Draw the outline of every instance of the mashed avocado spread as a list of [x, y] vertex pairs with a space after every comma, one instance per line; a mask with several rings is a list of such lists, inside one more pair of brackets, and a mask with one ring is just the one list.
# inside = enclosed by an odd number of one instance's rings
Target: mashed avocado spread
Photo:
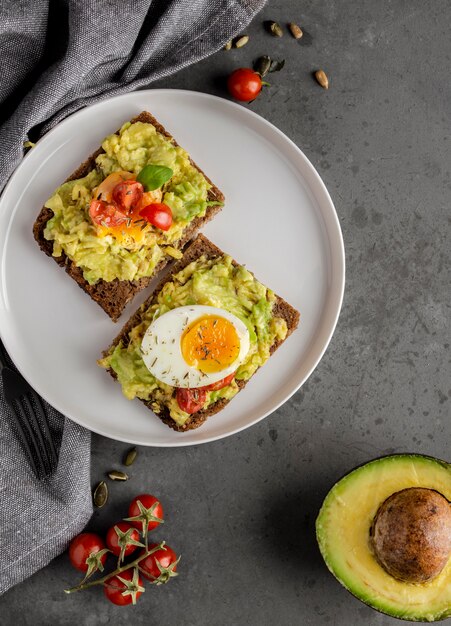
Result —
[[[166, 282], [153, 304], [146, 309], [142, 307], [140, 322], [130, 330], [125, 341], [112, 348], [109, 354], [98, 362], [100, 366], [114, 371], [126, 397], [132, 399], [136, 397], [150, 402], [153, 410], [158, 414], [165, 405], [169, 410], [171, 416], [178, 425], [183, 425], [191, 416], [180, 409], [175, 396], [175, 388], [160, 382], [150, 373], [141, 357], [140, 346], [146, 330], [152, 321], [168, 311], [177, 307], [196, 304], [215, 306], [231, 312], [246, 324], [250, 337], [250, 348], [247, 356], [236, 372], [235, 380], [248, 380], [256, 370], [268, 360], [271, 346], [277, 341], [285, 339], [288, 328], [284, 319], [273, 316], [272, 311], [276, 297], [273, 292], [257, 281], [250, 272], [242, 266], [234, 266], [231, 257], [225, 256], [207, 260], [204, 255], [190, 264]], [[208, 392], [204, 409], [223, 398], [230, 399], [237, 393], [238, 387], [235, 381], [220, 390]]]
[[[53, 256], [59, 257], [63, 251], [83, 272], [84, 277], [91, 285], [101, 279], [111, 281], [117, 278], [121, 280], [135, 280], [152, 275], [156, 266], [165, 254], [178, 255], [174, 249], [185, 228], [194, 218], [203, 216], [208, 208], [207, 194], [211, 186], [206, 179], [191, 163], [187, 152], [156, 131], [152, 124], [140, 122], [133, 123], [127, 122], [121, 129], [118, 135], [112, 134], [105, 139], [102, 145], [104, 152], [96, 157], [96, 167], [86, 177], [67, 182], [60, 186], [44, 205], [55, 213], [47, 223], [44, 233], [45, 238], [53, 242]], [[171, 208], [173, 219], [172, 227], [166, 232], [153, 228], [145, 229], [143, 238], [138, 243], [133, 240], [120, 241], [111, 234], [100, 236], [89, 215], [89, 208], [93, 195], [93, 190], [112, 172], [123, 170], [137, 175], [148, 164], [165, 165], [173, 170], [173, 177], [162, 186], [163, 202]]]

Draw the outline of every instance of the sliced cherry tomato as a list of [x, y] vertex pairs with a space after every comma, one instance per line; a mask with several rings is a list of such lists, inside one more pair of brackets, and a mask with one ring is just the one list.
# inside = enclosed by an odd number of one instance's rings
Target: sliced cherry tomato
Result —
[[112, 193], [113, 201], [124, 211], [130, 213], [133, 209], [140, 201], [143, 195], [144, 191], [142, 184], [135, 180], [125, 180], [115, 186]]
[[176, 394], [176, 398], [181, 410], [189, 414], [195, 413], [200, 410], [204, 406], [206, 398], [206, 392], [205, 388], [187, 389], [189, 388], [177, 388]]
[[140, 215], [154, 226], [166, 232], [171, 227], [173, 220], [171, 208], [163, 203], [152, 203], [140, 210]]
[[229, 92], [236, 100], [248, 102], [256, 98], [259, 94], [262, 88], [262, 83], [261, 76], [250, 68], [239, 68], [230, 74], [227, 83]]
[[116, 205], [95, 199], [91, 203], [89, 210], [90, 217], [95, 224], [110, 227], [114, 227], [126, 222], [127, 216], [119, 210]]
[[218, 381], [207, 386], [206, 386], [199, 388], [202, 389], [206, 391], [212, 391], [219, 390], [230, 384], [233, 380], [235, 375], [235, 372], [228, 376]]
[[[142, 575], [149, 580], [158, 584], [164, 583], [168, 582], [170, 578], [176, 575], [178, 557], [172, 548], [171, 548], [166, 544], [163, 548], [156, 551], [151, 554], [144, 559], [140, 561], [139, 565]], [[153, 543], [149, 545], [149, 549], [155, 548], [158, 544]], [[143, 550], [140, 555], [146, 554]]]
[[[80, 571], [85, 572], [88, 570], [88, 563], [86, 562], [89, 556], [98, 552], [105, 548], [105, 544], [101, 537], [94, 533], [81, 533], [73, 539], [69, 547], [69, 556], [72, 566]], [[107, 558], [107, 554], [106, 553], [100, 557], [102, 564], [104, 564]]]
[[[122, 556], [127, 556], [135, 551], [139, 547], [131, 543], [121, 542], [120, 537], [123, 537], [130, 529], [134, 529], [129, 534], [130, 539], [136, 541], [140, 541], [140, 535], [134, 526], [127, 522], [121, 521], [109, 529], [106, 535], [106, 543], [108, 547], [114, 555], [119, 556], [123, 552]], [[116, 526], [120, 532], [119, 535], [116, 530]]]
[[129, 505], [128, 515], [129, 515], [128, 521], [137, 529], [142, 530], [143, 528], [143, 518], [140, 520], [132, 520], [129, 518], [139, 517], [143, 515], [138, 504], [138, 500], [141, 504], [148, 512], [148, 516], [151, 518], [158, 518], [156, 519], [148, 519], [147, 527], [148, 531], [152, 530], [158, 526], [163, 519], [163, 509], [161, 504], [157, 498], [150, 494], [143, 494], [135, 497]]
[[[144, 590], [142, 580], [140, 576], [134, 573], [137, 571], [133, 569], [129, 569], [122, 572], [117, 576], [113, 576], [104, 583], [104, 593], [108, 600], [114, 604], [120, 606], [124, 606], [134, 604], [141, 595]], [[124, 583], [120, 578], [128, 582]], [[129, 592], [124, 596], [124, 592]]]

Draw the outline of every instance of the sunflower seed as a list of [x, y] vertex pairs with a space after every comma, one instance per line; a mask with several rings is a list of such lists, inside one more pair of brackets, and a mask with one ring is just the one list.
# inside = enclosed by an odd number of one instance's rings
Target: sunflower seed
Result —
[[136, 447], [129, 449], [125, 456], [124, 461], [124, 465], [127, 466], [131, 466], [134, 462], [136, 459], [137, 455], [137, 451]]
[[265, 55], [260, 57], [255, 61], [254, 66], [254, 70], [263, 78], [268, 72], [270, 68], [271, 64], [271, 60], [269, 56]]
[[243, 47], [247, 44], [249, 40], [249, 36], [247, 35], [243, 35], [245, 36], [238, 37], [234, 42], [235, 49], [236, 48], [241, 48]]
[[108, 476], [111, 480], [116, 481], [125, 481], [129, 479], [128, 475], [124, 472], [117, 470], [113, 470], [108, 473]]
[[296, 24], [292, 22], [288, 23], [288, 28], [290, 32], [295, 39], [299, 39], [303, 37], [303, 33], [302, 29]]
[[321, 87], [322, 87], [327, 90], [329, 87], [329, 81], [327, 76], [323, 70], [316, 70], [314, 74], [315, 78]]
[[100, 481], [94, 490], [93, 495], [93, 499], [94, 505], [98, 508], [102, 508], [106, 504], [108, 497], [108, 488], [105, 481]]

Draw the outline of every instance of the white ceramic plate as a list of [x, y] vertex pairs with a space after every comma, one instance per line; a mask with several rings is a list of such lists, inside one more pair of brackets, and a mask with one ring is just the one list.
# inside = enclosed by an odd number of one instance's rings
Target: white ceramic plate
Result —
[[[236, 433], [273, 412], [305, 382], [320, 360], [332, 336], [340, 310], [344, 286], [344, 249], [339, 223], [330, 196], [315, 169], [297, 146], [275, 127], [245, 107], [208, 95], [186, 91], [157, 89], [126, 94], [81, 110], [50, 131], [27, 155], [10, 180], [0, 202], [0, 334], [11, 357], [25, 378], [49, 403], [76, 422], [103, 435], [137, 444], [157, 446], [179, 446], [208, 442]], [[41, 252], [32, 237], [32, 227], [40, 208], [56, 187], [98, 147], [103, 138], [144, 109], [155, 115], [226, 195], [226, 207], [203, 231], [212, 241], [256, 274], [257, 278], [291, 303], [302, 314], [299, 328], [255, 376], [246, 387], [222, 412], [210, 418], [200, 429], [182, 433], [173, 432], [138, 401], [126, 401], [118, 384], [95, 362], [145, 296], [141, 294], [128, 306], [118, 324], [113, 324], [99, 306], [93, 302], [59, 266]]]

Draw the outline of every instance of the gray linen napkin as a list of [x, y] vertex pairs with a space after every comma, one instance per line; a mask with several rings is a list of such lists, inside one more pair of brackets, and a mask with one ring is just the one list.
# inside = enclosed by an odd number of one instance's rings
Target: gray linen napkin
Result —
[[[50, 0], [18, 0], [0, 3], [0, 144], [3, 150], [0, 165], [0, 191], [23, 156], [22, 146], [31, 130], [33, 139], [41, 135], [72, 112], [103, 98], [145, 86], [215, 52], [247, 25], [258, 10], [263, 7], [265, 0], [120, 0], [68, 0], [57, 2]], [[60, 444], [58, 468], [55, 475], [40, 483], [35, 479], [15, 434], [12, 417], [2, 398], [0, 387], [0, 582], [0, 594], [45, 565], [66, 547], [70, 539], [84, 527], [92, 512], [89, 483], [90, 434], [46, 405], [52, 430]], [[23, 524], [26, 518], [32, 520], [31, 524]]]

